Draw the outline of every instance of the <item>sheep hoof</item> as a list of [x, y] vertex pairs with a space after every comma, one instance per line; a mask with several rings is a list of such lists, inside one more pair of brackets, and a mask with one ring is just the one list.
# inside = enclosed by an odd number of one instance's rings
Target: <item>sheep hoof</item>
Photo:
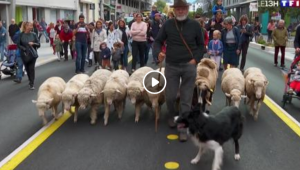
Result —
[[95, 120], [91, 120], [91, 125], [95, 125], [96, 121]]
[[235, 154], [235, 156], [234, 157], [236, 161], [239, 161], [241, 157], [240, 158], [240, 154]]
[[107, 126], [108, 122], [106, 119], [104, 122], [104, 126]]
[[258, 115], [255, 115], [254, 118], [255, 121], [259, 120], [258, 119]]
[[43, 122], [43, 126], [46, 126], [48, 122]]
[[74, 119], [74, 123], [77, 123], [77, 119]]
[[139, 118], [135, 118], [135, 123], [138, 123], [139, 122]]

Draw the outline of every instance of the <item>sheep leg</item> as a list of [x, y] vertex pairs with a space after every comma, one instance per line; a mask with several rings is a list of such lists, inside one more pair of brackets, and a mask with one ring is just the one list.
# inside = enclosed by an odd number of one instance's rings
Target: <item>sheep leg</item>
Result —
[[139, 102], [137, 104], [136, 102], [135, 111], [135, 122], [138, 123], [139, 121], [140, 113], [142, 104], [143, 103]]
[[53, 110], [52, 114], [56, 121], [57, 119], [58, 121], [58, 111], [57, 107], [58, 107], [56, 104], [54, 107], [53, 105]]
[[74, 123], [77, 123], [78, 119], [78, 106], [75, 106], [74, 119]]
[[124, 102], [120, 102], [120, 103], [117, 107], [118, 118], [121, 119], [122, 117], [122, 115], [124, 107]]
[[158, 105], [155, 109], [155, 132], [157, 132], [158, 128], [159, 112], [159, 110], [160, 110]]
[[90, 116], [91, 120], [91, 124], [94, 125], [96, 123], [97, 117], [97, 112], [98, 104], [92, 104], [91, 112]]
[[44, 114], [39, 116], [42, 118], [43, 122], [43, 126], [45, 126], [48, 122]]
[[257, 121], [258, 117], [258, 113], [260, 109], [261, 105], [261, 100], [258, 100], [257, 104], [254, 115], [254, 120]]
[[106, 102], [105, 105], [105, 109], [104, 122], [105, 127], [108, 123], [108, 120], [110, 112], [110, 104], [109, 106]]
[[255, 110], [254, 106], [255, 102], [253, 97], [251, 97], [250, 100], [250, 115], [254, 116], [254, 114], [253, 114]]

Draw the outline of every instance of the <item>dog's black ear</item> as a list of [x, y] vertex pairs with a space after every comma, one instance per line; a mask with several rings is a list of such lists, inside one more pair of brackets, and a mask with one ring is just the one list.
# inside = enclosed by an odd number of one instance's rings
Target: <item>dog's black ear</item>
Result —
[[198, 117], [201, 113], [202, 115], [202, 105], [199, 103], [196, 104], [196, 105], [192, 107], [192, 110], [190, 116], [194, 117]]

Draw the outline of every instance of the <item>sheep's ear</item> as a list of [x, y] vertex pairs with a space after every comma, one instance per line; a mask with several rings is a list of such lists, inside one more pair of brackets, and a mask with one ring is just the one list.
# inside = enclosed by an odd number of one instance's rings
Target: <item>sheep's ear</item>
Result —
[[248, 97], [245, 95], [241, 95], [241, 98], [245, 98], [244, 99]]
[[54, 98], [51, 98], [46, 101], [48, 102], [52, 102]]
[[62, 93], [58, 92], [57, 93], [57, 94], [60, 98], [62, 95]]
[[228, 97], [231, 97], [231, 95], [227, 93], [224, 94]]
[[32, 99], [32, 103], [37, 103], [39, 101], [33, 100]]
[[269, 81], [264, 81], [265, 86], [267, 86], [269, 83]]
[[96, 97], [97, 95], [93, 93], [94, 94], [89, 95], [92, 97]]
[[122, 92], [121, 91], [117, 89], [116, 92], [120, 94], [122, 94]]

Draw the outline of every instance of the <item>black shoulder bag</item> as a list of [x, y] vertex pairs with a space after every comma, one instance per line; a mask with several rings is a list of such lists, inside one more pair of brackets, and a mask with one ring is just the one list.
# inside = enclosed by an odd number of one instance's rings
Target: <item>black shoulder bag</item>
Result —
[[39, 57], [38, 56], [36, 49], [35, 49], [31, 46], [27, 44], [25, 45], [22, 44], [22, 37], [23, 33], [21, 33], [20, 38], [20, 44], [26, 48], [25, 50], [21, 50], [21, 57], [24, 64], [25, 62], [25, 64], [30, 62], [34, 59]]

